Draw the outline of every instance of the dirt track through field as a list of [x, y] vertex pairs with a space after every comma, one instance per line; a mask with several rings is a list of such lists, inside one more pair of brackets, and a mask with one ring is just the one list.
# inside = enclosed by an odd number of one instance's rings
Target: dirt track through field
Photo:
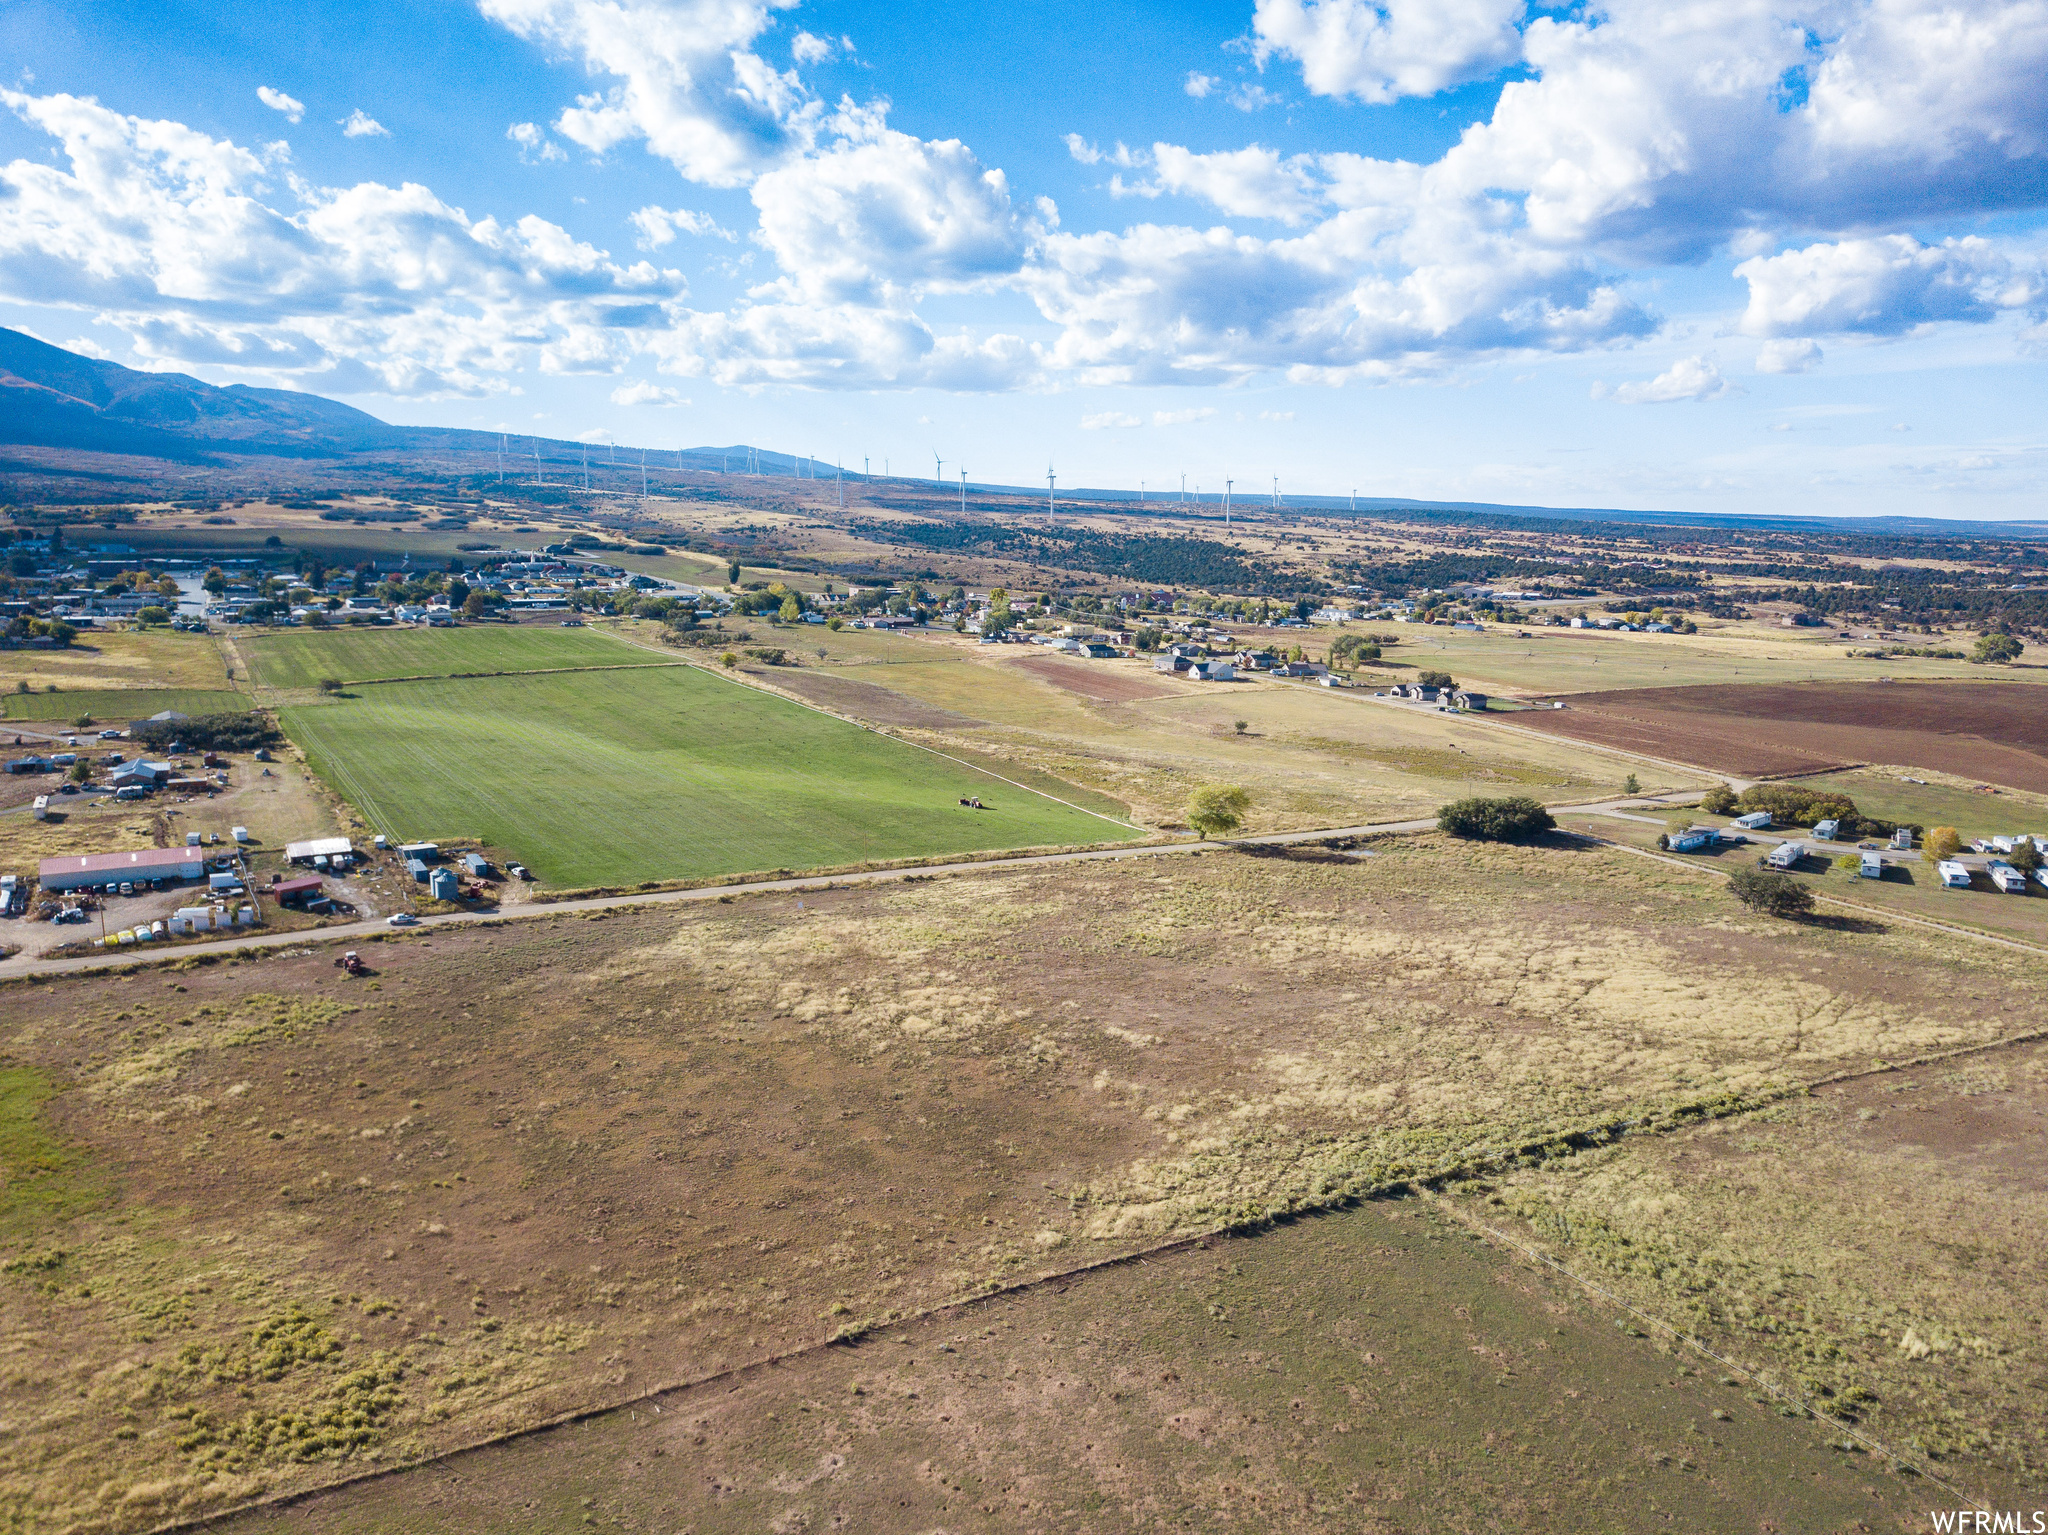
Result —
[[2048, 689], [2032, 685], [1966, 682], [1884, 683], [1871, 682], [1645, 689], [1574, 695], [1563, 710], [1518, 713], [1514, 723], [1597, 744], [1666, 755], [1745, 778], [1810, 773], [1864, 761], [1906, 764], [2036, 792], [2048, 792]]

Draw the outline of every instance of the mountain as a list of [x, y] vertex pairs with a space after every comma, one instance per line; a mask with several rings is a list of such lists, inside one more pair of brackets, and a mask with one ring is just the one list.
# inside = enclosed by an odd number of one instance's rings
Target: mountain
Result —
[[220, 388], [183, 374], [142, 372], [70, 352], [16, 331], [0, 328], [0, 441], [192, 461], [216, 451], [287, 456], [322, 456], [403, 445], [411, 434], [352, 407], [309, 394], [237, 385]]

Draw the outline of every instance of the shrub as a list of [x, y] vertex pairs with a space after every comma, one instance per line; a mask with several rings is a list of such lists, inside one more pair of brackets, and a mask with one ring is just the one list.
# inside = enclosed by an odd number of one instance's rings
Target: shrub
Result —
[[1937, 861], [1953, 858], [1961, 847], [1961, 839], [1956, 828], [1948, 826], [1936, 826], [1929, 830], [1923, 844], [1923, 851], [1928, 858]]
[[1834, 868], [1838, 871], [1860, 875], [1861, 867], [1861, 860], [1859, 856], [1854, 854], [1845, 854], [1837, 857], [1833, 862]]
[[1212, 836], [1222, 836], [1238, 829], [1252, 801], [1248, 791], [1238, 786], [1209, 785], [1197, 790], [1191, 798], [1187, 819], [1205, 841]]
[[1731, 892], [1745, 907], [1763, 914], [1788, 918], [1810, 913], [1814, 905], [1813, 893], [1804, 884], [1787, 874], [1759, 869], [1740, 869], [1731, 874], [1729, 881]]
[[1556, 823], [1548, 811], [1535, 799], [1523, 796], [1498, 799], [1474, 797], [1457, 801], [1441, 807], [1437, 823], [1440, 830], [1470, 840], [1503, 841], [1526, 841], [1554, 829]]
[[322, 678], [318, 684], [318, 689], [323, 694], [335, 694], [341, 692], [344, 684], [338, 679], [330, 678]]

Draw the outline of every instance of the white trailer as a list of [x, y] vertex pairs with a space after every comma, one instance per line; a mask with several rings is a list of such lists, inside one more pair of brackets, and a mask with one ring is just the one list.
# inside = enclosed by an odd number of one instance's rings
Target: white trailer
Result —
[[2018, 869], [2002, 861], [1993, 861], [1987, 871], [1997, 888], [2004, 893], [2024, 895], [2025, 891], [2025, 877]]
[[1971, 873], [1967, 866], [1953, 860], [1944, 860], [1937, 864], [1937, 872], [1944, 887], [1964, 889], [1970, 888], [1972, 881]]
[[46, 820], [49, 806], [49, 798], [46, 794], [34, 797], [32, 808], [33, 817], [37, 820]]
[[1768, 829], [1772, 824], [1772, 817], [1768, 811], [1758, 811], [1734, 818], [1731, 825], [1747, 830], [1759, 830]]
[[1861, 853], [1859, 872], [1859, 877], [1867, 879], [1883, 879], [1885, 865], [1882, 855], [1874, 851]]
[[1768, 855], [1767, 862], [1773, 868], [1783, 870], [1796, 866], [1805, 853], [1804, 845], [1796, 841], [1783, 842]]
[[1840, 822], [1836, 819], [1826, 819], [1816, 822], [1813, 828], [1815, 835], [1822, 840], [1831, 842], [1837, 840]]

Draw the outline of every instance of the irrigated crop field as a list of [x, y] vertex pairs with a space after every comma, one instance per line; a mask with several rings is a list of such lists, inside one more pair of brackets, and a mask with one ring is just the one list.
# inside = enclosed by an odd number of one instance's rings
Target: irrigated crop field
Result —
[[[281, 721], [318, 773], [350, 800], [377, 829], [402, 837], [475, 836], [520, 858], [551, 886], [594, 886], [778, 868], [804, 868], [1012, 847], [1125, 840], [1135, 830], [780, 698], [680, 663], [662, 666], [643, 652], [609, 643], [607, 653], [650, 663], [630, 669], [378, 684], [335, 702], [287, 708]], [[981, 797], [983, 810], [961, 807], [962, 797]]]
[[272, 634], [237, 642], [261, 686], [286, 692], [313, 689], [323, 680], [349, 682], [396, 678], [641, 664], [648, 656], [592, 630], [565, 630], [555, 627], [467, 626], [443, 630], [359, 628]]
[[[1743, 914], [1716, 880], [1609, 849], [1469, 847], [1420, 836], [1349, 852], [1179, 855], [585, 917], [562, 915], [366, 945], [376, 975], [347, 981], [322, 951], [14, 990], [3, 1015], [0, 1318], [11, 1346], [0, 1511], [24, 1531], [132, 1531], [265, 1492], [302, 1488], [598, 1405], [635, 1403], [605, 1421], [375, 1485], [293, 1515], [316, 1529], [803, 1528], [1096, 1528], [1126, 1516], [1297, 1529], [1915, 1529], [1931, 1501], [2037, 1492], [2048, 1430], [2034, 1365], [2044, 1322], [2038, 1054], [2011, 1043], [2012, 953], [1886, 923], [1784, 924]], [[1188, 1235], [1359, 1200], [1368, 1208], [1072, 1280], [1075, 1268]], [[1635, 1317], [1426, 1215], [1481, 1220], [1632, 1299]], [[1729, 1363], [1670, 1350], [1648, 1317], [1694, 1331]], [[775, 1355], [780, 1367], [649, 1400], [633, 1399]], [[1849, 1424], [1929, 1475], [1911, 1479], [1844, 1437]], [[1057, 1276], [1026, 1296], [976, 1300], [1032, 1276]]]

